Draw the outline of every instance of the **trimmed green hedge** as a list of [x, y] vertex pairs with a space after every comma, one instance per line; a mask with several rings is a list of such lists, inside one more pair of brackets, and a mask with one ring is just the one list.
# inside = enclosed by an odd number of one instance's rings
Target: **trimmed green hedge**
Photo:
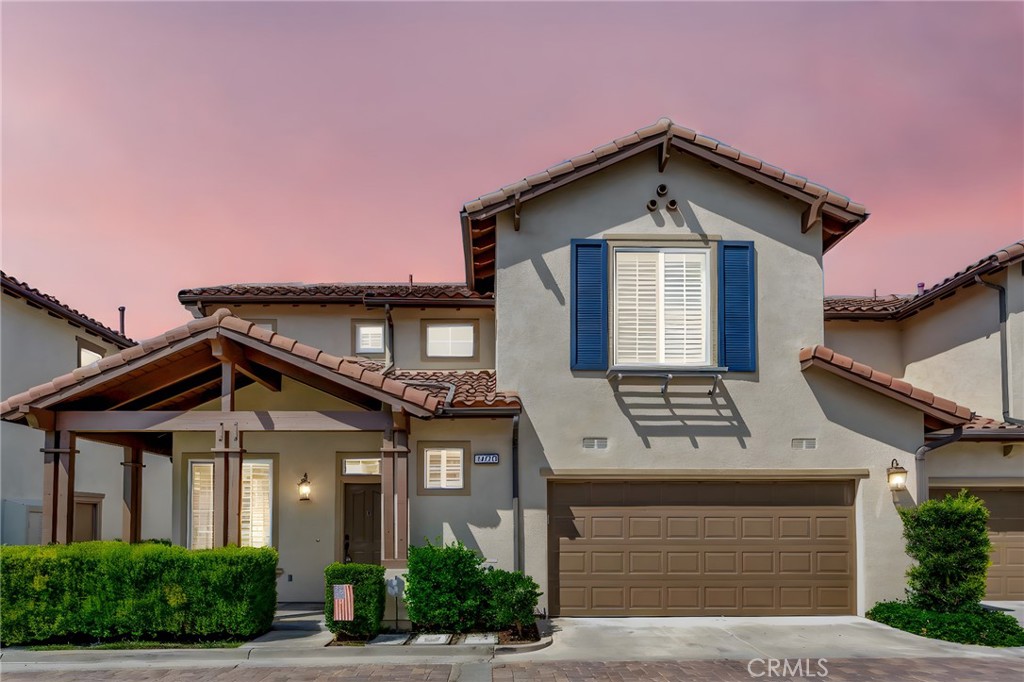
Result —
[[169, 640], [253, 637], [270, 630], [277, 602], [276, 581], [277, 551], [271, 548], [227, 548], [199, 551], [153, 543], [131, 545], [118, 542], [87, 542], [68, 545], [0, 547], [0, 643], [10, 645], [38, 642], [137, 639]]
[[903, 522], [907, 554], [918, 562], [907, 571], [909, 602], [921, 609], [938, 612], [953, 612], [976, 606], [984, 596], [986, 589], [986, 575], [990, 560], [990, 541], [987, 528], [989, 513], [982, 501], [962, 489], [957, 496], [947, 495], [943, 500], [927, 500], [916, 507], [898, 509]]
[[484, 581], [487, 598], [483, 613], [483, 623], [489, 629], [501, 631], [514, 627], [521, 637], [523, 627], [531, 625], [535, 622], [535, 611], [541, 593], [537, 584], [531, 577], [520, 572], [514, 572], [498, 569], [484, 571]]
[[[379, 631], [384, 612], [386, 592], [384, 567], [378, 565], [333, 563], [325, 568], [325, 596], [324, 611], [326, 628], [336, 634], [341, 633], [352, 636], [375, 636]], [[354, 597], [354, 621], [333, 621], [333, 588], [334, 584], [352, 584]]]
[[870, 619], [910, 633], [930, 638], [959, 643], [1000, 647], [1007, 646], [1011, 647], [1024, 646], [1024, 630], [1013, 616], [977, 607], [951, 613], [944, 613], [925, 610], [905, 602], [890, 601], [876, 604], [866, 615]]
[[477, 625], [486, 602], [486, 592], [482, 564], [484, 560], [478, 553], [458, 542], [448, 545], [434, 545], [428, 541], [425, 546], [410, 546], [408, 550], [408, 578], [405, 593], [405, 601], [410, 620], [419, 628], [427, 632], [461, 633], [470, 631]]

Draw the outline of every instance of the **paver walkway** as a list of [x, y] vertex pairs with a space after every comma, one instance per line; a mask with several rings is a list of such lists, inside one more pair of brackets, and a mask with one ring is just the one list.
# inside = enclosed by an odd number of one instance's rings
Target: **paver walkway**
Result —
[[[620, 682], [632, 680], [658, 682], [806, 682], [811, 679], [833, 682], [1020, 682], [1024, 677], [1024, 661], [1007, 659], [976, 659], [932, 658], [926, 659], [885, 658], [881, 659], [839, 659], [826, 661], [827, 677], [810, 659], [810, 674], [783, 676], [780, 669], [770, 677], [764, 665], [756, 664], [749, 670], [745, 661], [703, 661], [591, 662], [560, 661], [539, 663], [495, 663], [491, 672], [492, 682]], [[25, 672], [4, 672], [4, 682], [225, 682], [326, 682], [331, 679], [352, 682], [445, 682], [452, 680], [476, 681], [478, 674], [463, 676], [459, 665], [341, 665], [326, 667], [267, 667], [247, 665], [230, 668], [136, 668], [112, 670]]]

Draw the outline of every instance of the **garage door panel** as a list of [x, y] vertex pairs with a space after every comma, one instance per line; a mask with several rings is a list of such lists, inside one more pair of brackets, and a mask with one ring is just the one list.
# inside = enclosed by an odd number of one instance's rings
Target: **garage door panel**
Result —
[[[853, 613], [854, 601], [853, 509], [833, 503], [852, 499], [851, 484], [834, 483], [759, 485], [720, 483], [645, 483], [640, 487], [633, 484], [553, 484], [552, 500], [570, 500], [551, 508], [552, 517], [573, 518], [570, 537], [558, 536], [553, 527], [553, 587], [562, 600], [552, 608], [562, 615], [704, 615]], [[634, 505], [616, 505], [600, 501], [609, 499], [636, 500]], [[830, 503], [822, 506], [799, 506], [803, 502], [824, 499]], [[617, 495], [608, 491], [608, 485], [617, 485], [624, 490]], [[572, 494], [557, 492], [562, 486], [578, 489]], [[583, 495], [579, 491], [597, 489], [600, 495]], [[685, 500], [689, 504], [672, 504], [670, 500]], [[823, 494], [819, 488], [837, 488]]]

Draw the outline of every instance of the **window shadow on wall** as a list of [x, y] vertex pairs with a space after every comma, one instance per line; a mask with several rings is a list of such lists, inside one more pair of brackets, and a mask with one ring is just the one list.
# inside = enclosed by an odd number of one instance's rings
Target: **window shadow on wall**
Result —
[[651, 448], [651, 438], [687, 438], [692, 448], [700, 449], [700, 438], [735, 438], [741, 447], [745, 449], [750, 432], [726, 386], [720, 381], [713, 394], [709, 396], [710, 380], [674, 379], [662, 393], [662, 380], [658, 379], [625, 379], [613, 385], [615, 401], [647, 448]]

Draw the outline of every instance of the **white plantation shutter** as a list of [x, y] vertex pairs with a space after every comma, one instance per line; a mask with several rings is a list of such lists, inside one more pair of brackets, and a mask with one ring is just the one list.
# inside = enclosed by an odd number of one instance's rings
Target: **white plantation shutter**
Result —
[[357, 324], [357, 346], [356, 353], [380, 353], [384, 352], [384, 328], [383, 324], [374, 323], [370, 324]]
[[272, 470], [270, 461], [256, 461], [254, 462], [243, 462], [242, 468], [241, 533], [241, 545], [245, 547], [266, 547], [271, 545], [272, 485]]
[[663, 330], [662, 334], [663, 362], [684, 365], [710, 365], [707, 352], [708, 323], [707, 286], [708, 264], [707, 253], [679, 252], [666, 252], [661, 254], [663, 258]]
[[615, 283], [616, 321], [615, 339], [617, 364], [658, 363], [658, 267], [659, 253], [654, 251], [617, 252], [616, 259], [616, 279]]
[[709, 252], [705, 250], [617, 250], [615, 257], [615, 362], [620, 365], [641, 364], [709, 365]]
[[189, 548], [194, 549], [209, 549], [213, 547], [214, 525], [214, 483], [213, 479], [214, 467], [213, 462], [192, 462], [190, 468], [190, 527]]
[[424, 450], [425, 467], [424, 488], [429, 489], [463, 489], [463, 459], [464, 453], [461, 448], [428, 448]]

